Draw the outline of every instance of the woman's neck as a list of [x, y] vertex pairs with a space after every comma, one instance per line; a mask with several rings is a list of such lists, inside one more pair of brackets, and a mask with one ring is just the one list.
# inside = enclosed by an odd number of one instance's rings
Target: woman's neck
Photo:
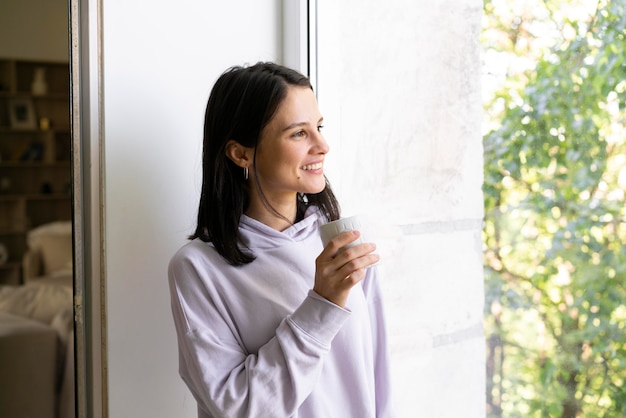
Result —
[[283, 203], [271, 203], [271, 207], [268, 208], [269, 202], [265, 202], [258, 198], [252, 198], [248, 208], [245, 213], [248, 216], [278, 231], [282, 231], [293, 225], [297, 220], [297, 201], [294, 195], [294, 198], [287, 200]]

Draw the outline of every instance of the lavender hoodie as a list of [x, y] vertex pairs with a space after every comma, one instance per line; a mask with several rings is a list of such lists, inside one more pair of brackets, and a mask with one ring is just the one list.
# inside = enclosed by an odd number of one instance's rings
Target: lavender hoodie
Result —
[[349, 418], [390, 417], [388, 354], [381, 296], [375, 267], [369, 268], [365, 279], [352, 289], [345, 310], [313, 292], [315, 259], [323, 249], [317, 229], [324, 220], [316, 208], [310, 208], [304, 220], [281, 232], [244, 215], [240, 223], [241, 237], [257, 258], [252, 263], [238, 267], [231, 266], [221, 258], [212, 245], [196, 239], [183, 246], [173, 257], [169, 266], [169, 281], [173, 316], [178, 338], [180, 374], [198, 402], [198, 418], [245, 417]]

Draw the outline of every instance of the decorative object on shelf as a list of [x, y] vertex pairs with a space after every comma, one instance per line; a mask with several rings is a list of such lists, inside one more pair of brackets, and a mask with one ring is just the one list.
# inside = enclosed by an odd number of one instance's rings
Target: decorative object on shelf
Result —
[[49, 182], [45, 182], [43, 183], [42, 184], [40, 190], [42, 194], [50, 194], [53, 192], [53, 188], [51, 183]]
[[27, 130], [32, 129], [36, 129], [37, 127], [33, 102], [29, 98], [19, 97], [9, 99], [9, 112], [11, 129], [23, 129]]
[[39, 121], [39, 127], [41, 131], [47, 131], [49, 128], [50, 130], [50, 119], [46, 117], [42, 117]]
[[44, 150], [44, 144], [40, 142], [32, 142], [20, 157], [20, 161], [41, 161], [43, 156]]
[[45, 78], [46, 72], [45, 67], [38, 67], [34, 69], [34, 76], [33, 80], [31, 84], [31, 93], [36, 96], [42, 96], [47, 94], [48, 90], [48, 86]]
[[3, 193], [10, 191], [11, 187], [11, 179], [8, 177], [4, 177], [0, 178], [0, 192]]
[[4, 265], [8, 260], [9, 259], [9, 255], [7, 247], [4, 244], [0, 243], [0, 265]]

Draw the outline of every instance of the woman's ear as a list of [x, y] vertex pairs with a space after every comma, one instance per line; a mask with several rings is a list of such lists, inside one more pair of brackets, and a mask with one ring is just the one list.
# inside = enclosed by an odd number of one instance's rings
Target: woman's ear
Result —
[[225, 152], [226, 156], [234, 162], [238, 166], [247, 168], [251, 167], [253, 158], [253, 149], [242, 145], [234, 140], [229, 140], [226, 144], [225, 148]]

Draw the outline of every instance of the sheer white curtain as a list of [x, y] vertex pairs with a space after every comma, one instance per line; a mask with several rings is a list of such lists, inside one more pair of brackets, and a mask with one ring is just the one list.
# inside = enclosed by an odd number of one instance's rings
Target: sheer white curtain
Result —
[[328, 174], [343, 204], [344, 214], [365, 214], [373, 224], [373, 235], [380, 248], [390, 330], [396, 400], [400, 416], [451, 417], [481, 417], [485, 415], [483, 312], [483, 278], [481, 254], [482, 202], [482, 165], [479, 36], [483, 4], [478, 0], [393, 0], [382, 2], [371, 0], [347, 0], [340, 2], [317, 2], [317, 78], [320, 107], [325, 119], [325, 134], [331, 146], [328, 162]]

